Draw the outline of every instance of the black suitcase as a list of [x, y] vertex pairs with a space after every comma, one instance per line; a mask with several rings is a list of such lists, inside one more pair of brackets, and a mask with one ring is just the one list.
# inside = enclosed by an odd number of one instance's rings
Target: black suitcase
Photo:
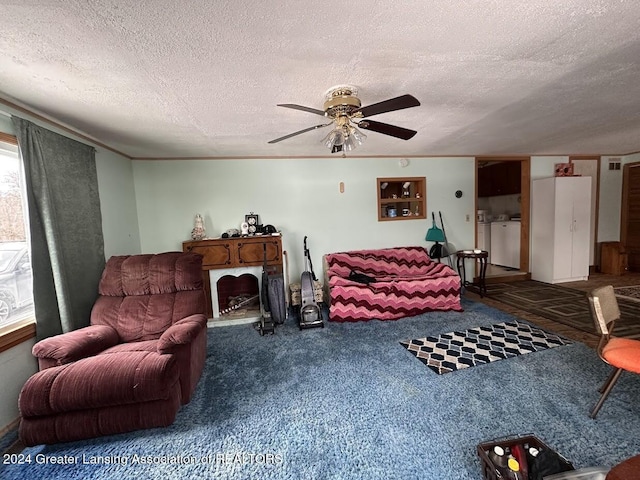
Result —
[[275, 324], [284, 324], [287, 314], [284, 285], [284, 278], [282, 273], [278, 273], [276, 267], [269, 267], [267, 263], [266, 244], [263, 244], [263, 266], [261, 292], [261, 299], [263, 308], [263, 312], [259, 328], [261, 335], [265, 333], [274, 333], [275, 329]]

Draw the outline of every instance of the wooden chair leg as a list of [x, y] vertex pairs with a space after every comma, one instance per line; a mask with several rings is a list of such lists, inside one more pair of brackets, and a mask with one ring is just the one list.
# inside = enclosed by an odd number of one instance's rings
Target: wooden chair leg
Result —
[[593, 408], [590, 414], [590, 418], [595, 419], [602, 405], [608, 396], [612, 389], [615, 384], [619, 378], [623, 370], [620, 367], [613, 372], [605, 383], [603, 392], [600, 398], [596, 404]]

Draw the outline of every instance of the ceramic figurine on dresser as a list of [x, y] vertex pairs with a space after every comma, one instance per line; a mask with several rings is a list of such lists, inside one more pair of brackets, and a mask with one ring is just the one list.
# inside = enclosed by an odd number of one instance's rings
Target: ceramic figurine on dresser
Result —
[[194, 228], [192, 229], [191, 236], [192, 240], [198, 241], [203, 239], [206, 237], [206, 233], [204, 225], [204, 220], [200, 214], [196, 214], [194, 222]]

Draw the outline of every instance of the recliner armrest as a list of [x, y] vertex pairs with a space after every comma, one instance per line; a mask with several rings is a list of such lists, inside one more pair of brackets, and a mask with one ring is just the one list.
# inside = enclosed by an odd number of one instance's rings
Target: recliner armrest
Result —
[[157, 349], [160, 354], [172, 353], [176, 347], [190, 343], [195, 339], [202, 329], [207, 327], [207, 317], [203, 314], [195, 314], [178, 321], [168, 328], [161, 336], [158, 341]]
[[40, 369], [42, 370], [53, 366], [67, 364], [83, 358], [95, 355], [102, 351], [119, 343], [120, 341], [118, 333], [112, 327], [105, 325], [93, 325], [42, 340], [34, 345], [32, 352], [34, 356], [38, 358]]

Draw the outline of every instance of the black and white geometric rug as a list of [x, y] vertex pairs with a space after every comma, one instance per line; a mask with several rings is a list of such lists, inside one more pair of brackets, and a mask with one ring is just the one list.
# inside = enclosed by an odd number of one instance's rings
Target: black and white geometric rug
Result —
[[436, 337], [428, 337], [400, 342], [405, 348], [428, 367], [438, 374], [442, 374], [516, 356], [559, 346], [571, 344], [572, 342], [560, 337], [524, 323], [516, 322], [502, 323], [469, 329], [465, 331], [444, 333]]
[[615, 296], [623, 298], [636, 302], [640, 302], [640, 286], [637, 285], [633, 286], [618, 287], [614, 288]]

